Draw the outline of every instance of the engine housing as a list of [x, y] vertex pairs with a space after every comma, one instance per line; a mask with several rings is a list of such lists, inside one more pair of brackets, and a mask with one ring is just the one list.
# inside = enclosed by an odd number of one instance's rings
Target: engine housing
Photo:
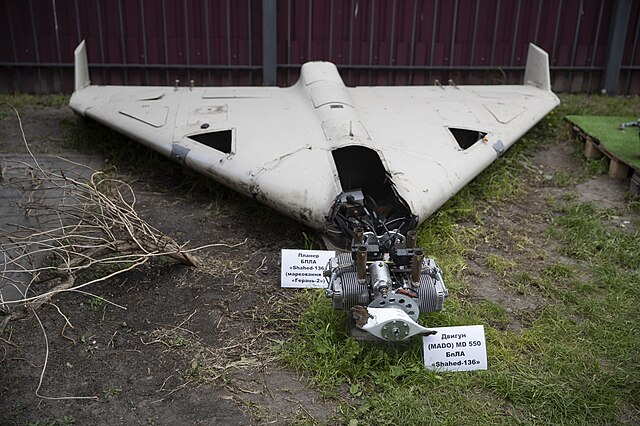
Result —
[[[420, 313], [440, 311], [448, 294], [441, 270], [433, 259], [424, 257], [423, 251], [416, 247], [407, 247], [405, 238], [399, 235], [393, 236], [404, 244], [394, 244], [390, 250], [383, 249], [379, 244], [380, 237], [364, 234], [361, 241], [354, 239], [351, 252], [344, 252], [330, 259], [324, 274], [328, 278], [327, 297], [331, 298], [334, 309], [350, 311], [349, 331], [355, 338], [394, 341], [404, 340], [416, 334], [427, 334], [416, 322]], [[384, 321], [373, 314], [384, 314]]]

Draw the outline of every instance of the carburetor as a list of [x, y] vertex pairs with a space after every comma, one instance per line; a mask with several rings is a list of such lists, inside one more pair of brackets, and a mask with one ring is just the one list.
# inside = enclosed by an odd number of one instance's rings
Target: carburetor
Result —
[[423, 250], [416, 246], [416, 231], [409, 230], [406, 237], [396, 231], [385, 232], [382, 237], [358, 227], [354, 229], [351, 252], [343, 252], [330, 259], [324, 272], [328, 283], [326, 294], [331, 299], [334, 309], [349, 311], [349, 332], [353, 337], [363, 340], [369, 340], [397, 342], [406, 340], [416, 335], [428, 335], [436, 333], [416, 323], [421, 312], [431, 312], [441, 310], [448, 293], [443, 279], [441, 270], [433, 259], [425, 258]]

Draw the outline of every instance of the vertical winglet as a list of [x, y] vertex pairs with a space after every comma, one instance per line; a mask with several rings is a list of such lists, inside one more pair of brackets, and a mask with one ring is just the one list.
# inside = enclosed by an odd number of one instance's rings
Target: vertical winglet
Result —
[[90, 85], [90, 81], [88, 67], [87, 57], [86, 52], [85, 41], [83, 40], [76, 48], [74, 52], [74, 60], [75, 82], [75, 91], [79, 91]]
[[523, 85], [531, 85], [547, 91], [551, 91], [551, 86], [549, 66], [549, 58], [547, 52], [530, 42], [527, 57], [526, 66]]

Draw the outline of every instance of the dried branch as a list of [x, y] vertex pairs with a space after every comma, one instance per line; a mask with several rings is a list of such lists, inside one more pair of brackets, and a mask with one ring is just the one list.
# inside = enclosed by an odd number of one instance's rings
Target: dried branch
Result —
[[188, 249], [141, 218], [136, 209], [137, 196], [129, 184], [105, 172], [56, 157], [70, 167], [63, 170], [48, 169], [32, 152], [27, 141], [18, 112], [11, 105], [17, 117], [27, 156], [5, 158], [0, 168], [2, 172], [0, 185], [15, 192], [17, 205], [25, 212], [23, 223], [9, 225], [10, 230], [0, 230], [0, 256], [3, 261], [0, 272], [0, 292], [6, 287], [14, 287], [22, 297], [6, 302], [0, 293], [0, 314], [5, 316], [0, 323], [0, 337], [9, 322], [37, 309], [61, 292], [76, 291], [93, 284], [107, 280], [140, 266], [157, 257], [167, 257], [190, 266], [199, 266], [195, 253], [205, 247], [229, 245], [215, 244]]

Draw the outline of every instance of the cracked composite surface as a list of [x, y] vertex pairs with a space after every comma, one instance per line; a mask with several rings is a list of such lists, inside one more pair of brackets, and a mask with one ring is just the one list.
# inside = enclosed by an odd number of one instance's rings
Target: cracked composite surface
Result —
[[[53, 306], [44, 306], [39, 314], [49, 338], [49, 361], [39, 394], [50, 397], [97, 396], [95, 400], [48, 400], [35, 396], [45, 354], [42, 332], [34, 317], [11, 324], [10, 344], [0, 341], [0, 400], [4, 401], [0, 416], [1, 424], [25, 424], [31, 421], [49, 421], [71, 415], [77, 424], [231, 424], [290, 423], [292, 419], [322, 419], [333, 414], [339, 401], [324, 400], [297, 375], [277, 364], [266, 349], [272, 342], [286, 337], [289, 328], [273, 320], [299, 317], [294, 305], [289, 303], [293, 293], [279, 291], [279, 261], [281, 248], [300, 248], [304, 244], [303, 233], [312, 231], [277, 213], [223, 188], [214, 197], [167, 160], [159, 159], [158, 170], [129, 170], [124, 172], [137, 193], [139, 212], [147, 221], [180, 242], [191, 241], [191, 246], [214, 243], [241, 244], [234, 248], [210, 248], [203, 253], [203, 268], [195, 269], [169, 262], [157, 262], [94, 287], [90, 290], [128, 309], [93, 307], [90, 298], [75, 293], [57, 297], [56, 304], [75, 328], [64, 328], [64, 320]], [[535, 149], [531, 163], [540, 176], [528, 184], [526, 194], [519, 204], [488, 206], [484, 233], [488, 237], [467, 256], [468, 277], [476, 283], [468, 297], [473, 300], [490, 300], [505, 306], [514, 320], [509, 327], [526, 327], [527, 313], [539, 308], [546, 301], [505, 291], [498, 285], [500, 279], [485, 262], [490, 253], [543, 262], [535, 250], [554, 251], [553, 243], [542, 237], [549, 200], [559, 201], [566, 190], [552, 185], [554, 173], [580, 174], [571, 144], [552, 144]], [[76, 119], [70, 109], [64, 108], [27, 108], [21, 111], [27, 137], [37, 155], [65, 155], [97, 167], [113, 165], [109, 160], [85, 148], [82, 154], [64, 147], [66, 124]], [[602, 176], [579, 184], [579, 198], [606, 208], [624, 206], [625, 185]], [[11, 157], [25, 155], [15, 116], [0, 116], [0, 154]], [[12, 193], [2, 192], [2, 223], [22, 220], [19, 211], [9, 210]], [[530, 248], [518, 249], [518, 239], [526, 237], [535, 242]], [[52, 167], [60, 166], [56, 157], [41, 157]], [[614, 227], [627, 222], [624, 217], [612, 218]]]

